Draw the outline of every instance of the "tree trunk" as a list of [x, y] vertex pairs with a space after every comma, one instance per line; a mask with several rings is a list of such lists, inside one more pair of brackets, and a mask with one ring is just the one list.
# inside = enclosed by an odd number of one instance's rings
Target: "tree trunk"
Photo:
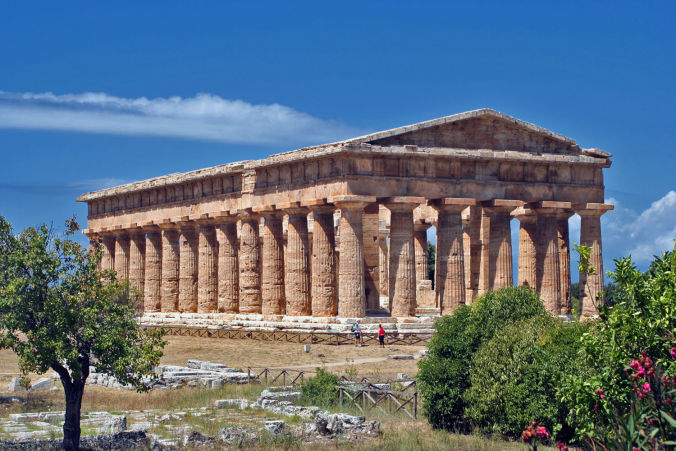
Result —
[[81, 432], [80, 421], [81, 404], [84, 388], [84, 381], [77, 380], [73, 382], [64, 383], [64, 387], [66, 402], [65, 420], [63, 428], [64, 435], [63, 442], [63, 446], [65, 450], [79, 450], [79, 445]]

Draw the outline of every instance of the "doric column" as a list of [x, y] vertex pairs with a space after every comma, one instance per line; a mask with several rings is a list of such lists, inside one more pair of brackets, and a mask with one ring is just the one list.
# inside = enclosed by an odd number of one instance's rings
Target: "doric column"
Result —
[[307, 316], [312, 314], [311, 307], [310, 269], [309, 258], [309, 242], [307, 222], [307, 208], [296, 206], [292, 208], [285, 204], [285, 209], [288, 215], [288, 225], [285, 272], [286, 314], [294, 316]]
[[178, 311], [179, 305], [179, 272], [180, 250], [180, 236], [177, 225], [172, 223], [164, 223], [159, 226], [162, 230], [162, 264], [161, 279], [162, 283], [161, 290], [161, 312], [174, 312]]
[[518, 201], [504, 200], [495, 200], [483, 209], [488, 214], [489, 226], [489, 260], [488, 264], [489, 276], [489, 290], [495, 291], [505, 287], [513, 286], [513, 277], [510, 212], [522, 204]]
[[481, 270], [481, 258], [482, 252], [481, 229], [482, 211], [481, 207], [473, 205], [464, 210], [463, 225], [463, 243], [465, 271], [465, 303], [470, 304], [479, 293], [479, 285]]
[[345, 317], [359, 318], [365, 316], [365, 298], [364, 275], [363, 244], [362, 215], [363, 210], [366, 205], [375, 201], [375, 197], [365, 196], [340, 196], [330, 200], [341, 210], [340, 229], [339, 258], [338, 316]]
[[199, 251], [196, 224], [192, 222], [185, 221], [180, 224], [180, 240], [181, 238], [180, 251], [179, 282], [179, 312], [197, 312], [198, 282], [198, 259]]
[[145, 256], [144, 293], [144, 312], [157, 312], [161, 311], [162, 263], [162, 238], [160, 230], [157, 226], [148, 226], [144, 228], [146, 233]]
[[108, 233], [102, 235], [101, 239], [102, 249], [102, 256], [100, 264], [100, 269], [106, 271], [115, 270], [114, 259], [115, 261], [115, 235]]
[[438, 211], [437, 242], [436, 289], [442, 315], [452, 314], [457, 307], [466, 303], [466, 294], [463, 229], [461, 213], [467, 206], [476, 204], [475, 199], [446, 198], [432, 203]]
[[561, 303], [560, 314], [565, 315], [570, 314], [572, 309], [571, 300], [571, 286], [570, 255], [569, 228], [568, 220], [574, 212], [567, 210], [557, 214], [557, 229], [559, 256], [560, 280]]
[[129, 279], [129, 261], [130, 243], [129, 236], [126, 231], [119, 231], [115, 233], [115, 251], [114, 268], [117, 274], [117, 280], [120, 281]]
[[538, 291], [544, 303], [546, 310], [553, 315], [559, 315], [561, 307], [559, 252], [557, 225], [557, 210], [552, 208], [540, 208], [536, 210], [538, 214], [537, 229], [538, 227], [537, 252], [537, 258], [538, 262], [537, 269]]
[[379, 249], [379, 263], [380, 277], [379, 282], [380, 296], [388, 296], [389, 290], [389, 278], [388, 274], [389, 264], [389, 252], [387, 239], [389, 235], [387, 229], [380, 229], [378, 241]]
[[337, 295], [335, 242], [333, 214], [335, 209], [334, 205], [325, 205], [321, 203], [313, 203], [309, 205], [312, 209], [314, 221], [311, 266], [311, 274], [312, 278], [311, 289], [312, 315], [316, 317], [323, 317], [336, 316], [338, 309]]
[[216, 230], [213, 222], [202, 222], [199, 226], [198, 249], [198, 293], [197, 308], [199, 313], [211, 313], [218, 311], [218, 244], [216, 236]]
[[613, 209], [613, 205], [595, 204], [590, 203], [582, 205], [576, 205], [575, 212], [581, 216], [580, 244], [591, 247], [590, 263], [594, 270], [594, 274], [585, 274], [581, 272], [579, 277], [580, 285], [581, 316], [587, 318], [599, 315], [598, 314], [597, 304], [603, 303], [603, 299], [597, 298], [604, 289], [602, 247], [600, 216], [607, 211]]
[[414, 235], [413, 233], [415, 255], [416, 281], [419, 282], [422, 280], [429, 280], [428, 262], [427, 235], [427, 229], [432, 225], [422, 222], [418, 222], [414, 224]]
[[145, 268], [145, 240], [146, 242], [145, 232], [140, 228], [130, 230], [129, 276], [130, 284], [140, 296], [144, 296]]
[[262, 256], [262, 313], [265, 315], [283, 315], [286, 309], [285, 302], [284, 257], [283, 213], [269, 207], [261, 212], [264, 223], [263, 233]]
[[217, 229], [217, 238], [219, 246], [218, 253], [218, 312], [225, 313], [237, 313], [239, 310], [239, 273], [238, 254], [239, 246], [237, 236], [237, 216], [232, 216], [221, 219], [221, 222]]
[[249, 210], [246, 210], [241, 213], [241, 222], [239, 263], [240, 267], [239, 280], [240, 292], [239, 313], [262, 313], [262, 305], [260, 277], [260, 254], [259, 231], [260, 216]]
[[534, 290], [538, 290], [537, 275], [537, 255], [536, 251], [537, 233], [537, 215], [534, 210], [526, 208], [519, 208], [512, 213], [512, 216], [520, 221], [519, 242], [518, 269], [518, 286], [527, 286]]
[[390, 233], [391, 241], [390, 245], [389, 276], [390, 282], [389, 293], [392, 316], [403, 317], [414, 316], [416, 303], [416, 273], [413, 231], [413, 209], [424, 202], [424, 198], [406, 197], [394, 197], [385, 202], [385, 206], [391, 211]]

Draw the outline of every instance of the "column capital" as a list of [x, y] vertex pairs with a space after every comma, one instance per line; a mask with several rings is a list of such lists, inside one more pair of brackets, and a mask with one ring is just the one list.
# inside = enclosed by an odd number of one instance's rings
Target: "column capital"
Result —
[[315, 213], [331, 213], [336, 210], [336, 206], [328, 202], [327, 198], [322, 198], [320, 199], [310, 200], [301, 202], [301, 206], [307, 207]]
[[414, 231], [426, 231], [433, 225], [430, 223], [428, 223], [423, 220], [414, 220]]
[[339, 196], [335, 196], [328, 199], [329, 202], [335, 204], [338, 208], [348, 210], [361, 210], [367, 206], [368, 204], [376, 202], [376, 196], [344, 195]]
[[424, 197], [406, 196], [396, 196], [383, 199], [382, 202], [389, 210], [394, 211], [410, 211], [416, 208], [420, 205], [424, 205], [426, 203], [426, 199]]
[[235, 222], [239, 219], [236, 212], [230, 211], [220, 211], [208, 213], [208, 217], [213, 219], [216, 224], [220, 224], [224, 223]]
[[306, 215], [310, 212], [309, 208], [302, 206], [300, 201], [291, 201], [289, 202], [280, 203], [276, 205], [280, 210], [284, 210], [288, 215]]
[[481, 202], [481, 206], [490, 214], [510, 214], [514, 210], [524, 205], [524, 202], [519, 200], [499, 199], [495, 199], [493, 200], [485, 201]]
[[512, 211], [511, 214], [512, 217], [518, 220], [522, 223], [528, 223], [537, 221], [538, 214], [536, 210], [530, 208], [524, 207], [519, 207]]
[[252, 207], [245, 209], [241, 209], [237, 211], [237, 214], [240, 220], [255, 220], [260, 219], [261, 215], [257, 212], [253, 211]]
[[159, 221], [153, 221], [153, 225], [155, 225], [161, 229], [162, 230], [178, 230], [179, 228], [178, 224], [171, 220], [171, 219], [166, 218]]
[[450, 198], [446, 197], [448, 198], [431, 199], [427, 201], [427, 204], [438, 210], [449, 208], [452, 210], [457, 210], [459, 207], [459, 212], [469, 206], [477, 206], [477, 200], [473, 198]]
[[196, 222], [193, 220], [188, 216], [184, 216], [175, 219], [177, 220], [173, 221], [178, 224], [180, 230], [182, 231], [191, 229], [195, 229], [198, 227]]
[[577, 214], [581, 216], [596, 216], [600, 217], [602, 215], [606, 212], [614, 209], [614, 205], [610, 204], [594, 203], [582, 203], [580, 204], [573, 204], [572, 207]]

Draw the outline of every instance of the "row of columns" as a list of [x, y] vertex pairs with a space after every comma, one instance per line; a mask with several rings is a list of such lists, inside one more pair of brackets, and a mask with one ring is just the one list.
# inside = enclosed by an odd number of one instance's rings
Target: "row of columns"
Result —
[[[362, 217], [364, 208], [377, 199], [365, 196], [345, 196], [328, 203], [324, 200], [245, 210], [234, 215], [167, 222], [102, 234], [102, 269], [114, 269], [120, 279], [127, 279], [144, 297], [144, 312], [255, 313], [272, 315], [364, 317], [366, 312], [364, 254]], [[484, 292], [513, 285], [510, 219], [520, 220], [518, 285], [529, 285], [539, 291], [548, 311], [555, 314], [570, 313], [570, 265], [568, 233], [568, 219], [574, 211], [550, 206], [544, 201], [536, 208], [524, 208], [519, 201], [494, 201], [479, 207], [475, 199], [445, 198], [430, 203], [438, 211], [435, 286], [440, 312], [445, 315]], [[391, 316], [414, 316], [416, 307], [416, 281], [428, 279], [426, 229], [424, 225], [414, 225], [413, 210], [426, 200], [422, 198], [389, 198], [384, 204], [391, 212], [389, 248], [386, 259], [381, 251], [380, 265], [388, 268], [381, 273], [381, 293], [386, 279]], [[576, 210], [582, 217], [581, 243], [592, 247], [592, 264], [598, 272], [580, 279], [583, 316], [596, 314], [591, 298], [603, 290], [601, 253], [600, 216], [606, 209]], [[341, 209], [339, 249], [336, 249], [333, 215], [335, 208]], [[307, 215], [311, 210], [315, 221], [311, 244], [308, 230]], [[282, 224], [284, 215], [288, 215], [288, 231], [285, 251]], [[462, 212], [469, 207], [470, 214], [463, 228]], [[264, 218], [262, 248], [260, 238], [260, 217]], [[388, 245], [382, 238], [379, 244], [382, 252]], [[241, 222], [239, 240], [237, 236], [237, 221]]]

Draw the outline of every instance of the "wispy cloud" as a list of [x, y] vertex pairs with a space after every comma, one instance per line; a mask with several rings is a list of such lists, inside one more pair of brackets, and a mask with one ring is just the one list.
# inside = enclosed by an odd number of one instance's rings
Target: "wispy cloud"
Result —
[[0, 128], [54, 130], [94, 133], [172, 137], [234, 143], [277, 145], [282, 144], [320, 144], [359, 135], [360, 131], [338, 122], [323, 120], [280, 104], [256, 105], [240, 100], [229, 100], [210, 94], [198, 94], [193, 97], [141, 98], [121, 98], [102, 93], [89, 93], [56, 95], [52, 93], [19, 93], [0, 91]]
[[30, 193], [42, 195], [64, 194], [71, 195], [100, 190], [132, 182], [129, 180], [114, 178], [100, 178], [98, 179], [90, 179], [64, 183], [43, 184], [41, 183], [0, 183], [0, 191], [9, 191], [25, 193]]

